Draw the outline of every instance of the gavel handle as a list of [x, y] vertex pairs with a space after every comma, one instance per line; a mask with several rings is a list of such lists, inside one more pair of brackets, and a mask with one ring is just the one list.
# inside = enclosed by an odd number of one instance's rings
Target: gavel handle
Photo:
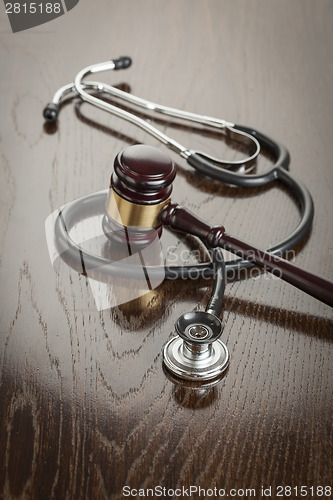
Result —
[[191, 234], [200, 238], [208, 243], [212, 248], [217, 247], [223, 248], [239, 256], [248, 261], [261, 267], [282, 279], [326, 304], [333, 307], [333, 283], [317, 275], [304, 270], [285, 260], [271, 253], [256, 248], [252, 245], [245, 242], [226, 233], [223, 226], [211, 226], [200, 219], [188, 210], [178, 204], [172, 203], [160, 213], [160, 218], [165, 226], [175, 230]]

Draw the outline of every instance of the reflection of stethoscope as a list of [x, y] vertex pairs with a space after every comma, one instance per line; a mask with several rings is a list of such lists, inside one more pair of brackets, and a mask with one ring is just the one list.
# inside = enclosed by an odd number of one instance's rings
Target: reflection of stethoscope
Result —
[[[333, 284], [322, 278], [299, 268], [278, 256], [301, 241], [310, 229], [314, 212], [311, 195], [304, 185], [292, 177], [287, 170], [289, 163], [289, 154], [285, 147], [256, 130], [214, 118], [194, 114], [158, 105], [131, 95], [111, 86], [97, 82], [81, 82], [87, 75], [107, 70], [127, 68], [131, 63], [130, 57], [122, 57], [116, 60], [91, 66], [79, 72], [74, 82], [59, 89], [44, 110], [44, 118], [51, 123], [57, 120], [60, 105], [66, 97], [78, 95], [85, 101], [139, 126], [178, 154], [202, 174], [229, 184], [244, 187], [261, 186], [277, 180], [282, 181], [298, 200], [302, 219], [292, 234], [266, 251], [260, 250], [226, 233], [222, 226], [211, 227], [184, 208], [170, 201], [172, 183], [175, 177], [174, 165], [169, 157], [155, 148], [142, 145], [132, 146], [121, 152], [116, 158], [109, 191], [92, 194], [68, 204], [61, 212], [55, 223], [55, 232], [59, 254], [65, 252], [72, 266], [84, 273], [89, 269], [99, 269], [104, 275], [135, 277], [143, 272], [135, 266], [112, 262], [108, 259], [91, 253], [83, 249], [70, 238], [69, 229], [80, 216], [82, 210], [92, 211], [106, 203], [106, 213], [103, 220], [103, 229], [109, 239], [133, 244], [139, 252], [156, 234], [160, 235], [163, 226], [197, 236], [207, 247], [213, 249], [211, 262], [179, 266], [165, 267], [163, 270], [167, 279], [209, 276], [214, 278], [213, 290], [206, 311], [195, 311], [182, 315], [176, 323], [177, 336], [170, 340], [164, 348], [164, 361], [169, 370], [177, 376], [191, 380], [209, 380], [218, 377], [227, 367], [229, 358], [227, 348], [219, 339], [222, 332], [222, 325], [218, 317], [222, 303], [227, 273], [256, 264], [329, 305], [333, 307]], [[143, 119], [91, 94], [96, 91], [150, 111], [199, 124], [205, 127], [217, 128], [231, 135], [237, 134], [239, 140], [253, 147], [251, 154], [246, 160], [223, 161], [201, 152], [188, 150]], [[262, 146], [273, 155], [275, 163], [271, 169], [262, 174], [250, 173]], [[225, 264], [220, 247], [242, 257]], [[148, 266], [145, 271], [152, 277], [161, 270], [160, 266]]]

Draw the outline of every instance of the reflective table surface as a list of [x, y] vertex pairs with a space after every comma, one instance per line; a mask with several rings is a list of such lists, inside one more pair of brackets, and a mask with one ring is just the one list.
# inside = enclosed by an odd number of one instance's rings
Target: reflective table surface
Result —
[[[2, 5], [0, 13], [1, 106], [0, 149], [1, 200], [0, 251], [1, 314], [0, 345], [0, 497], [6, 499], [101, 499], [136, 498], [141, 493], [164, 497], [221, 498], [228, 495], [237, 498], [291, 497], [326, 498], [332, 485], [332, 346], [333, 334], [332, 309], [283, 282], [254, 268], [228, 283], [221, 318], [224, 324], [222, 339], [230, 352], [230, 365], [219, 383], [198, 387], [181, 383], [169, 375], [162, 364], [163, 345], [175, 334], [174, 323], [183, 312], [204, 309], [211, 290], [211, 280], [165, 281], [143, 297], [98, 311], [87, 278], [65, 266], [53, 267], [48, 253], [44, 226], [46, 218], [56, 209], [76, 198], [108, 188], [114, 157], [129, 144], [146, 143], [166, 150], [141, 130], [75, 99], [63, 107], [56, 127], [43, 123], [42, 109], [59, 87], [73, 80], [76, 73], [85, 66], [122, 55], [131, 55], [134, 64], [128, 70], [102, 75], [104, 81], [155, 102], [252, 126], [285, 144], [291, 153], [290, 171], [307, 185], [314, 199], [315, 215], [311, 233], [288, 257], [298, 265], [332, 280], [332, 191], [332, 153], [333, 9], [330, 1], [293, 0], [177, 1], [81, 1], [68, 13], [39, 27], [13, 34]], [[171, 152], [178, 171], [172, 198], [212, 223], [225, 225], [229, 232], [265, 248], [289, 234], [298, 223], [299, 212], [292, 196], [279, 184], [261, 188], [242, 189], [219, 184], [198, 174]], [[217, 134], [173, 124], [166, 118], [155, 123], [186, 146], [235, 159], [246, 153], [237, 143], [222, 140]], [[206, 258], [195, 240], [164, 231], [161, 244], [170, 263], [181, 263]], [[259, 172], [271, 165], [271, 159], [264, 151], [255, 168]], [[126, 294], [118, 280], [119, 293]]]

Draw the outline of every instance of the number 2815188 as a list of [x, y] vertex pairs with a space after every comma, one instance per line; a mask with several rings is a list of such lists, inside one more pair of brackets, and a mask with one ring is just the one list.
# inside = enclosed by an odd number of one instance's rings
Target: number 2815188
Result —
[[29, 2], [21, 3], [16, 2], [14, 3], [6, 3], [5, 6], [7, 14], [47, 14], [60, 14], [62, 11], [60, 3], [50, 3], [52, 2], [44, 3]]

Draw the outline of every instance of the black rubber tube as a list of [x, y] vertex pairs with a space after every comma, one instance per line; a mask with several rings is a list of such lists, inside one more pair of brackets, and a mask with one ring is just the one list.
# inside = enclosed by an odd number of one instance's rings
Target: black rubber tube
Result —
[[210, 298], [206, 307], [206, 312], [212, 313], [216, 316], [218, 316], [222, 307], [224, 295], [226, 284], [226, 267], [224, 258], [222, 250], [219, 248], [214, 248], [213, 251], [213, 260], [214, 270], [213, 287]]

